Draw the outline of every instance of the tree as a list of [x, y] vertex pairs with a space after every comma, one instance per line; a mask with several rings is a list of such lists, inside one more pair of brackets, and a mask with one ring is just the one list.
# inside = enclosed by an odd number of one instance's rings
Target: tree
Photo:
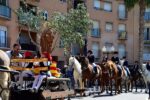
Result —
[[[28, 5], [27, 4], [24, 0], [22, 1], [23, 7], [18, 8], [15, 12], [18, 17], [18, 22], [20, 29], [20, 31], [18, 35], [18, 39], [19, 41], [20, 34], [23, 28], [25, 28], [28, 32], [28, 34], [31, 40], [31, 42], [37, 46], [40, 52], [44, 52], [44, 51], [48, 52], [52, 52], [53, 48], [55, 48], [56, 43], [57, 42], [53, 42], [54, 38], [56, 34], [55, 31], [54, 33], [50, 27], [48, 27], [49, 21], [44, 18], [46, 16], [43, 16], [44, 12], [44, 10], [41, 10], [41, 9], [37, 7], [37, 8], [28, 9]], [[36, 41], [33, 40], [31, 34], [31, 32], [35, 32], [37, 39], [36, 37]], [[55, 39], [55, 41], [59, 40], [57, 39]]]
[[65, 14], [59, 13], [54, 13], [56, 14], [52, 17], [50, 23], [51, 21], [50, 27], [54, 30], [55, 30], [56, 33], [60, 33], [59, 34], [64, 45], [64, 49], [68, 51], [69, 50], [71, 49], [71, 45], [74, 43], [80, 44], [80, 46], [83, 46], [84, 40], [84, 36], [86, 36], [86, 34], [87, 34], [90, 27], [89, 27], [91, 23], [90, 19], [89, 18], [89, 14], [87, 12], [86, 8], [83, 4], [79, 4], [76, 9], [70, 9], [68, 13], [63, 13]]
[[[53, 15], [49, 20], [45, 21], [43, 17], [43, 11], [38, 8], [38, 9], [36, 12], [36, 14], [33, 14], [34, 9], [29, 9], [28, 11], [24, 11], [21, 7], [15, 11], [18, 17], [19, 17], [18, 22], [20, 26], [27, 27], [28, 32], [32, 42], [43, 52], [43, 51], [52, 52], [57, 45], [56, 45], [59, 38], [60, 38], [64, 45], [64, 49], [66, 52], [69, 51], [70, 47], [71, 47], [72, 43], [78, 43], [81, 47], [83, 44], [83, 38], [88, 32], [90, 23], [91, 23], [90, 19], [85, 6], [83, 5], [78, 5], [77, 9], [70, 9], [69, 12], [65, 13], [62, 13], [58, 12], [54, 14]], [[33, 41], [30, 31], [34, 31], [37, 35], [37, 41]], [[26, 3], [24, 0], [24, 4], [26, 5]], [[53, 41], [54, 40], [56, 41]]]
[[143, 56], [144, 42], [144, 16], [145, 10], [147, 6], [150, 6], [150, 0], [124, 0], [126, 6], [128, 10], [129, 10], [133, 8], [134, 8], [134, 7], [137, 3], [139, 6], [139, 14], [140, 12], [139, 16], [140, 14], [139, 19], [139, 60], [140, 66], [142, 66], [143, 60]]

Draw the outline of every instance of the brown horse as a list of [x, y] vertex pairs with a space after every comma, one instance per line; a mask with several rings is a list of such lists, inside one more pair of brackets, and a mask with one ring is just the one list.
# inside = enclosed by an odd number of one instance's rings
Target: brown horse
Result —
[[111, 93], [112, 95], [112, 92], [113, 84], [112, 84], [114, 80], [115, 88], [115, 95], [117, 91], [119, 95], [120, 91], [121, 93], [121, 82], [122, 78], [121, 80], [122, 73], [122, 71], [120, 76], [117, 66], [116, 65], [116, 64], [109, 60], [105, 62], [102, 62], [100, 65], [102, 66], [102, 70], [103, 76], [102, 74], [103, 77], [102, 78], [103, 82], [102, 80], [103, 84], [102, 85], [104, 91], [104, 85], [106, 85], [110, 87]]
[[98, 79], [99, 84], [100, 83], [102, 75], [102, 71], [100, 66], [99, 65], [95, 65], [97, 66], [97, 74], [95, 74], [93, 70], [93, 66], [90, 64], [88, 58], [83, 56], [84, 57], [80, 57], [79, 60], [81, 64], [82, 68], [82, 76], [83, 82], [89, 81], [94, 83], [96, 79], [97, 81]]
[[131, 75], [131, 90], [132, 92], [134, 85], [136, 90], [134, 91], [137, 92], [137, 81], [139, 81], [141, 86], [141, 93], [142, 91], [142, 85], [145, 85], [143, 77], [141, 72], [139, 70], [141, 69], [135, 69], [137, 70], [130, 69]]

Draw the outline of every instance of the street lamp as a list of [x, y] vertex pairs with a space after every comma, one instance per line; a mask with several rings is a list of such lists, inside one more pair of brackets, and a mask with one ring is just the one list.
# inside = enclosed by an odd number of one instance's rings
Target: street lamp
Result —
[[112, 53], [114, 53], [115, 49], [114, 46], [108, 47], [110, 46], [103, 46], [102, 50], [103, 54], [107, 54], [107, 56], [109, 59], [108, 55]]

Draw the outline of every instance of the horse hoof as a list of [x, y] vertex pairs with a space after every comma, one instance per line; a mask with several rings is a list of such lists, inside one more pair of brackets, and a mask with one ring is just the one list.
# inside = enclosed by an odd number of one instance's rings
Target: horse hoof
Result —
[[91, 93], [89, 93], [89, 96], [91, 96]]
[[86, 97], [86, 94], [84, 92], [83, 96]]

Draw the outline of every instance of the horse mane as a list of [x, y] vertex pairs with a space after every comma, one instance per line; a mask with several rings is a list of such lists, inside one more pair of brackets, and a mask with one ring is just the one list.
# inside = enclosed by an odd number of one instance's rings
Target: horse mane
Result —
[[0, 66], [3, 66], [9, 68], [10, 63], [10, 59], [6, 53], [4, 51], [0, 50]]
[[75, 68], [80, 75], [82, 72], [81, 68], [81, 64], [79, 62], [75, 57], [71, 56], [69, 59], [69, 63], [70, 61], [73, 62], [73, 59], [75, 61], [74, 64], [76, 67]]

